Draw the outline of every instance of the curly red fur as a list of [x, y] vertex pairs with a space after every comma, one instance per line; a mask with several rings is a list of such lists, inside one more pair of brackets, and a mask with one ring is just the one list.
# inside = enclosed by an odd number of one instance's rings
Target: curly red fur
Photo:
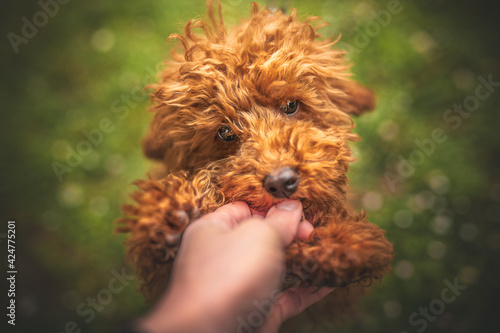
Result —
[[[219, 7], [218, 12], [208, 3], [208, 20], [191, 20], [184, 26], [184, 34], [173, 34], [168, 39], [178, 39], [184, 52], [173, 54], [165, 69], [160, 73], [160, 82], [152, 85], [155, 115], [149, 133], [143, 143], [145, 155], [163, 162], [167, 176], [159, 180], [152, 179], [137, 181], [139, 190], [132, 195], [135, 204], [123, 206], [126, 217], [120, 221], [123, 226], [119, 231], [130, 233], [127, 243], [130, 257], [142, 282], [142, 292], [148, 300], [154, 299], [165, 288], [182, 231], [193, 220], [228, 202], [243, 200], [256, 210], [264, 212], [283, 199], [275, 197], [264, 190], [263, 181], [268, 174], [285, 167], [293, 169], [300, 177], [298, 189], [290, 198], [302, 200], [305, 218], [316, 228], [309, 240], [293, 242], [287, 249], [287, 276], [285, 287], [298, 283], [312, 284], [318, 286], [348, 286], [367, 279], [377, 279], [389, 271], [393, 253], [391, 245], [380, 228], [368, 222], [364, 213], [354, 211], [346, 204], [347, 172], [352, 159], [348, 141], [357, 139], [350, 114], [359, 114], [374, 107], [374, 96], [370, 91], [351, 80], [344, 51], [333, 48], [337, 40], [322, 40], [311, 24], [317, 17], [301, 23], [293, 10], [291, 15], [261, 9], [253, 2], [250, 20], [227, 33]], [[238, 139], [227, 143], [219, 138], [217, 134], [222, 125], [230, 128]], [[285, 115], [280, 108], [289, 101], [298, 101], [299, 109], [295, 115]]]

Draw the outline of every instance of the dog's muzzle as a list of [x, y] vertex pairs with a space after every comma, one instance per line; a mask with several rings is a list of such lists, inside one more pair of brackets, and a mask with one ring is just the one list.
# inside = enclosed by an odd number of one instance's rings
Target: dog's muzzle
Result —
[[290, 168], [283, 168], [266, 176], [264, 179], [263, 185], [266, 191], [274, 197], [277, 198], [289, 198], [297, 191], [299, 182], [299, 177], [298, 173], [294, 170]]

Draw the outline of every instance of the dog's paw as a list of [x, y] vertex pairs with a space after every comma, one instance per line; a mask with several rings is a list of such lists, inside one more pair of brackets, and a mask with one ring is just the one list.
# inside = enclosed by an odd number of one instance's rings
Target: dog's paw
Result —
[[203, 207], [203, 197], [184, 174], [170, 175], [160, 180], [151, 179], [135, 181], [139, 189], [130, 196], [136, 203], [122, 206], [126, 216], [118, 221], [117, 232], [130, 233], [129, 239], [125, 242], [129, 247], [129, 256], [137, 266], [155, 265], [159, 263], [171, 262], [174, 258], [181, 240], [182, 233], [189, 223], [201, 216]]
[[286, 249], [287, 255], [287, 275], [285, 279], [285, 286], [302, 283], [319, 287], [327, 286], [332, 287], [344, 287], [352, 284], [369, 283], [374, 279], [378, 279], [391, 270], [390, 263], [394, 256], [391, 244], [385, 239], [383, 231], [377, 226], [367, 222], [357, 222], [353, 223], [331, 224], [316, 228], [309, 241], [298, 241], [293, 243]]
[[136, 268], [138, 277], [142, 281], [141, 290], [147, 300], [152, 300], [167, 283], [173, 262], [179, 247], [184, 229], [193, 221], [209, 210], [206, 203], [204, 194], [189, 180], [185, 174], [181, 173], [176, 175], [171, 175], [159, 180], [152, 179], [135, 181], [138, 190], [132, 194], [133, 204], [123, 206], [124, 217], [116, 222], [120, 225], [115, 231], [130, 234], [125, 243], [128, 248], [128, 258]]

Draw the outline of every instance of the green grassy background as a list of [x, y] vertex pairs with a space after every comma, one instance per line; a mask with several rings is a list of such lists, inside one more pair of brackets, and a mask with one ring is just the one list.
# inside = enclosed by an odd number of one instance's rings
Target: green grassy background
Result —
[[[373, 88], [378, 96], [377, 110], [356, 120], [356, 130], [364, 140], [353, 145], [359, 160], [352, 166], [353, 201], [368, 212], [371, 220], [385, 228], [397, 254], [393, 273], [365, 299], [363, 310], [340, 327], [324, 329], [333, 332], [498, 332], [500, 259], [499, 88], [483, 101], [460, 124], [442, 119], [448, 109], [474, 95], [479, 77], [500, 81], [497, 11], [488, 1], [476, 2], [473, 6], [449, 1], [401, 1], [401, 10], [386, 25], [373, 30], [366, 43], [358, 44], [367, 27], [377, 28], [372, 13], [387, 9], [389, 1], [310, 0], [266, 3], [272, 6], [297, 7], [300, 16], [318, 15], [331, 24], [322, 30], [325, 36], [342, 33], [342, 47], [356, 47], [358, 52], [350, 54], [358, 80]], [[113, 235], [113, 220], [120, 215], [120, 205], [128, 200], [132, 180], [143, 177], [151, 166], [142, 155], [139, 143], [147, 128], [151, 116], [146, 111], [150, 102], [140, 89], [154, 80], [155, 66], [167, 56], [172, 43], [165, 44], [167, 35], [177, 32], [188, 19], [204, 15], [204, 1], [69, 1], [15, 53], [6, 34], [21, 34], [24, 16], [31, 20], [41, 8], [37, 1], [11, 2], [2, 6], [1, 79], [0, 100], [2, 101], [1, 196], [3, 228], [0, 230], [2, 252], [6, 251], [6, 219], [17, 220], [17, 325], [7, 332], [63, 332], [73, 321], [82, 332], [107, 332], [118, 324], [147, 311], [134, 280], [127, 284], [92, 315], [83, 304], [98, 296], [104, 300], [114, 271], [121, 272], [124, 267], [123, 237]], [[457, 278], [469, 287], [426, 325], [413, 325], [408, 320], [420, 307], [427, 307], [440, 297], [446, 281]], [[58, 179], [52, 163], [65, 163], [68, 146], [76, 150], [86, 139], [83, 131], [91, 132], [104, 122], [109, 132]], [[414, 140], [429, 140], [437, 127], [447, 136], [415, 165], [413, 175], [388, 182], [387, 177], [395, 177], [401, 157], [407, 160], [420, 149]], [[250, 4], [242, 0], [222, 0], [226, 21], [233, 25], [249, 13]]]

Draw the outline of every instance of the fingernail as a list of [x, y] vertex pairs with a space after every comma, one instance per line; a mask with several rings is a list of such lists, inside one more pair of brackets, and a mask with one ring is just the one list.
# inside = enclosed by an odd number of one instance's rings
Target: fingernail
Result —
[[299, 201], [295, 200], [285, 200], [276, 205], [276, 208], [280, 210], [291, 211], [298, 209], [299, 205]]

